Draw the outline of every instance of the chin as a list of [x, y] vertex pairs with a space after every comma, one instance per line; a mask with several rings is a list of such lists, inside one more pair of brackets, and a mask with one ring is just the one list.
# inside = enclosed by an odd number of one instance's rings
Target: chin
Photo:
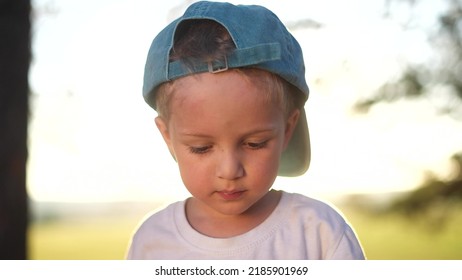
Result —
[[240, 205], [225, 205], [227, 206], [223, 206], [215, 208], [215, 210], [223, 215], [230, 216], [236, 216], [246, 214], [246, 213], [252, 205], [246, 205], [248, 206]]

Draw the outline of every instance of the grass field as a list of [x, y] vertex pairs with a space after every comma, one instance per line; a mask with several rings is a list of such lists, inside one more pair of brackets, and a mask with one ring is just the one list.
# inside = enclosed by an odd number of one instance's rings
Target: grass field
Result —
[[[364, 213], [357, 210], [341, 208], [354, 227], [363, 245], [368, 259], [396, 259], [400, 260], [409, 259], [440, 259], [444, 260], [455, 259], [462, 259], [462, 210], [451, 217], [446, 224], [436, 229], [423, 223], [394, 214], [380, 215], [380, 216]], [[109, 218], [93, 218], [69, 220], [59, 219], [32, 224], [29, 233], [29, 255], [30, 259], [55, 260], [61, 259], [72, 260], [101, 260], [124, 259], [130, 236], [140, 219], [135, 217]]]
[[437, 223], [414, 219], [396, 214], [374, 215], [360, 213], [356, 211], [351, 211], [343, 210], [354, 227], [360, 239], [368, 259], [385, 260], [449, 260], [453, 259], [458, 260], [462, 260], [462, 212], [456, 213], [444, 223]]
[[119, 220], [99, 218], [85, 221], [81, 220], [67, 221], [60, 220], [43, 223], [32, 224], [29, 233], [29, 258], [39, 260], [109, 260], [124, 259], [130, 236], [138, 221], [125, 218]]

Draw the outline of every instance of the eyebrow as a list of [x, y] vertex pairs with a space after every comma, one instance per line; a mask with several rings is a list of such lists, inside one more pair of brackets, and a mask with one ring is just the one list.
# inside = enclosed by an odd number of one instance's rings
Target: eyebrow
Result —
[[205, 138], [212, 138], [212, 137], [206, 134], [189, 132], [180, 132], [179, 135], [184, 136], [190, 137]]
[[[275, 127], [271, 126], [269, 126], [269, 127], [261, 129], [250, 130], [250, 131], [240, 136], [242, 137], [246, 137], [257, 134], [269, 133], [273, 133], [276, 129]], [[191, 137], [204, 138], [213, 138], [213, 137], [204, 133], [198, 133], [185, 131], [181, 132], [180, 130], [179, 134], [183, 136]]]

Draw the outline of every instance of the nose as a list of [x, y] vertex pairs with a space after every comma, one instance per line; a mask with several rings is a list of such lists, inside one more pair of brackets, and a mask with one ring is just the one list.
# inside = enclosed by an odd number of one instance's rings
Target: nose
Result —
[[217, 158], [216, 173], [218, 178], [229, 180], [234, 180], [244, 176], [245, 172], [242, 162], [241, 158], [238, 152], [231, 149], [232, 150], [223, 150], [219, 153], [219, 157]]

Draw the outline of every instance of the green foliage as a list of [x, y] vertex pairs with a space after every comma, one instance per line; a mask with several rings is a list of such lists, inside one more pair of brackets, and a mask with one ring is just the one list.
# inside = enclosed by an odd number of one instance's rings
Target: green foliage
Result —
[[411, 219], [423, 220], [428, 227], [433, 230], [440, 230], [446, 224], [448, 220], [452, 218], [454, 212], [459, 211], [462, 206], [462, 154], [455, 154], [452, 158], [456, 171], [452, 180], [444, 181], [436, 178], [430, 175], [423, 185], [391, 201], [390, 205], [384, 209], [384, 212], [399, 213]]
[[[367, 112], [372, 107], [380, 103], [392, 103], [402, 99], [428, 99], [435, 109], [435, 113], [452, 116], [455, 120], [462, 120], [462, 0], [449, 0], [438, 2], [431, 2], [438, 7], [444, 6], [442, 12], [435, 8], [433, 14], [435, 25], [431, 27], [424, 27], [423, 20], [415, 12], [420, 4], [428, 4], [428, 1], [399, 0], [390, 0], [386, 2], [389, 8], [385, 14], [388, 19], [393, 20], [395, 14], [402, 14], [403, 6], [398, 5], [398, 9], [394, 10], [394, 4], [408, 3], [408, 19], [404, 26], [404, 31], [413, 31], [418, 30], [426, 34], [428, 44], [434, 52], [424, 62], [414, 63], [408, 61], [397, 78], [387, 82], [374, 93], [356, 103], [355, 108], [358, 112]], [[458, 172], [451, 180], [445, 181], [429, 175], [427, 181], [416, 189], [397, 198], [388, 205], [380, 210], [383, 215], [397, 215], [406, 219], [408, 223], [425, 225], [426, 229], [434, 232], [443, 230], [460, 212], [462, 201], [462, 152], [452, 157]], [[363, 202], [356, 201], [363, 211], [378, 211], [373, 208]]]
[[380, 220], [386, 220], [393, 216], [393, 220], [399, 220], [409, 226], [417, 228], [423, 232], [431, 233], [444, 232], [450, 228], [454, 221], [462, 218], [462, 179], [457, 179], [446, 182], [434, 178], [429, 180], [421, 186], [411, 191], [394, 195], [390, 198], [382, 200], [380, 204], [378, 200], [366, 195], [355, 195], [348, 198], [346, 204], [349, 209], [353, 209], [357, 213], [366, 213], [370, 216], [373, 223], [375, 219]]
[[449, 182], [444, 182], [437, 179], [431, 179], [422, 186], [404, 196], [391, 204], [391, 209], [401, 211], [409, 215], [413, 215], [417, 213], [421, 213], [441, 204], [461, 203], [462, 199], [462, 180], [457, 180]]
[[[408, 23], [404, 25], [404, 31], [411, 31], [420, 30], [427, 34], [427, 41], [433, 52], [432, 56], [428, 57], [427, 61], [418, 63], [406, 62], [402, 72], [396, 79], [387, 82], [383, 85], [373, 94], [357, 102], [354, 108], [359, 112], [366, 112], [372, 107], [382, 102], [391, 103], [401, 99], [418, 98], [427, 98], [434, 106], [436, 113], [449, 115], [462, 121], [462, 0], [448, 0], [436, 4], [445, 4], [445, 11], [438, 15], [438, 9], [434, 9], [435, 27], [429, 28], [419, 24], [419, 18], [414, 15], [413, 10], [421, 3], [429, 3], [422, 1], [409, 1], [408, 11], [409, 15]], [[391, 7], [386, 13], [388, 20], [392, 20], [395, 12]], [[403, 7], [399, 6], [396, 13], [402, 12]], [[386, 1], [390, 4], [401, 1]]]

